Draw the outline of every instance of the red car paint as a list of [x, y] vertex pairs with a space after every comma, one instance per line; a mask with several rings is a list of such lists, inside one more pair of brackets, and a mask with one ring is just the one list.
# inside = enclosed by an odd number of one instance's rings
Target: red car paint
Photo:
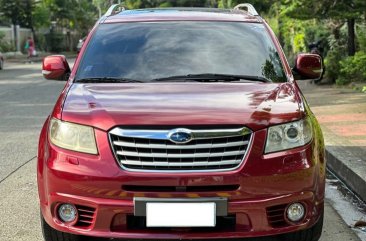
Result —
[[[243, 85], [239, 83], [209, 83], [97, 84], [73, 84], [80, 61], [95, 29], [88, 36], [75, 63], [69, 79], [56, 104], [52, 113], [45, 123], [40, 136], [38, 155], [38, 183], [41, 211], [46, 222], [53, 228], [60, 231], [81, 235], [116, 238], [193, 239], [233, 238], [265, 236], [292, 232], [309, 228], [315, 224], [323, 212], [325, 177], [324, 145], [318, 123], [309, 109], [295, 81], [279, 43], [267, 24], [263, 22], [272, 38], [279, 53], [288, 79], [288, 83], [252, 83]], [[220, 172], [171, 173], [167, 172], [130, 172], [120, 168], [113, 154], [108, 137], [108, 131], [117, 126], [132, 126], [162, 125], [166, 126], [195, 125], [218, 126], [227, 125], [243, 125], [253, 130], [252, 142], [248, 148], [249, 152], [238, 169]], [[146, 229], [142, 230], [129, 229], [126, 225], [126, 217], [134, 213], [133, 197], [171, 198], [228, 197], [228, 213], [236, 215], [236, 225], [231, 231], [192, 231], [185, 229], [163, 231]], [[50, 142], [48, 134], [49, 122], [51, 118], [95, 127], [95, 134], [99, 155], [85, 154], [59, 148]], [[264, 154], [268, 127], [301, 119], [309, 115], [312, 122], [314, 137], [310, 143], [301, 147], [269, 154]], [[156, 13], [109, 17], [102, 24], [109, 24], [125, 22], [188, 21], [223, 21], [262, 22], [260, 18], [244, 14], [233, 14], [183, 12], [179, 13]], [[271, 225], [268, 213], [269, 208], [288, 204], [301, 201], [306, 207], [306, 217], [299, 223], [292, 223], [286, 220], [286, 226], [276, 227]], [[61, 203], [70, 203], [88, 208], [94, 212], [90, 225], [81, 227], [61, 222], [57, 216], [56, 207]], [[198, 191], [189, 191], [179, 190], [175, 192], [149, 191], [150, 187], [168, 187], [199, 187]], [[146, 187], [145, 190], [125, 190], [122, 185]], [[220, 186], [239, 187], [229, 190], [220, 190]], [[211, 191], [204, 187], [218, 186], [217, 190]], [[196, 97], [205, 97], [198, 102]]]
[[[113, 84], [83, 85], [74, 85], [69, 88], [68, 96], [63, 105], [62, 118], [68, 121], [93, 126], [99, 129], [106, 131], [117, 125], [134, 125], [138, 123], [142, 125], [194, 125], [198, 123], [214, 125], [240, 124], [248, 126], [251, 130], [259, 130], [268, 126], [301, 119], [301, 111], [298, 104], [300, 97], [295, 91], [295, 87], [289, 83], [277, 84], [260, 84], [256, 83], [243, 85], [239, 83], [220, 85], [215, 85], [204, 83], [172, 83], [168, 85], [164, 83], [153, 83], [141, 85], [131, 84], [117, 85]], [[184, 99], [184, 105], [181, 104]]]
[[54, 56], [49, 56], [44, 59], [43, 64], [42, 71], [45, 77], [45, 78], [54, 79], [58, 79], [58, 75], [59, 76], [66, 72], [70, 72], [70, 69], [67, 63], [66, 58], [64, 55], [52, 55]]
[[[296, 61], [299, 69], [298, 72], [301, 74], [309, 76], [312, 78], [317, 78], [318, 73], [323, 71], [322, 60], [322, 59], [319, 55], [315, 54], [313, 54], [313, 57], [315, 58], [307, 59], [305, 62], [303, 59], [305, 55], [305, 54], [298, 54]], [[305, 56], [309, 56], [309, 54], [306, 54], [307, 55]]]

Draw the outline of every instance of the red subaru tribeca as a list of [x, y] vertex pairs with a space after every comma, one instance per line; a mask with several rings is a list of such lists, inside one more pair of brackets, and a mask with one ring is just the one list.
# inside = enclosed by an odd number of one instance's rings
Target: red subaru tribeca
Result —
[[143, 239], [203, 239], [257, 237], [268, 236], [268, 240], [315, 241], [320, 237], [323, 223], [325, 175], [324, 144], [321, 131], [295, 80], [321, 78], [322, 62], [318, 55], [304, 54], [297, 55], [295, 67], [291, 69], [276, 38], [266, 22], [261, 18], [251, 4], [242, 4], [233, 9], [156, 9], [126, 10], [114, 5], [97, 23], [87, 38], [71, 72], [65, 56], [50, 56], [44, 59], [43, 72], [46, 79], [69, 79], [41, 132], [38, 155], [38, 182], [43, 234], [46, 241], [75, 241], [84, 236]]

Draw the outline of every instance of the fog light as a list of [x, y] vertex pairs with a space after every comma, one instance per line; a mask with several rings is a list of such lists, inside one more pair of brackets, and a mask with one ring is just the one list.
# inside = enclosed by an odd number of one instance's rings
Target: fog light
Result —
[[58, 214], [60, 219], [64, 222], [72, 222], [76, 219], [77, 215], [77, 211], [74, 205], [70, 204], [61, 204], [58, 208]]
[[297, 222], [301, 220], [304, 217], [305, 213], [305, 208], [302, 204], [298, 203], [292, 203], [287, 209], [287, 216], [289, 220], [293, 222]]

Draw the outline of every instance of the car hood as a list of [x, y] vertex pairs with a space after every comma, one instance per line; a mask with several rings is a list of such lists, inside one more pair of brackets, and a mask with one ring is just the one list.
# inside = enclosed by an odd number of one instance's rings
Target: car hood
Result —
[[63, 105], [62, 120], [93, 126], [103, 130], [108, 130], [116, 126], [145, 126], [149, 125], [162, 126], [222, 125], [243, 125], [255, 130], [259, 130], [268, 126], [291, 121], [301, 118], [301, 112], [299, 107], [300, 99], [295, 89], [295, 85], [291, 83], [182, 83], [138, 83], [104, 84], [86, 84], [76, 83], [71, 85]]

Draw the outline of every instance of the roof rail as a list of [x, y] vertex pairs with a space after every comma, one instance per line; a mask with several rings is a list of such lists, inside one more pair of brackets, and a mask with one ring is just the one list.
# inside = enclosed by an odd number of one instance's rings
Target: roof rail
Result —
[[111, 6], [104, 15], [104, 17], [106, 17], [117, 14], [118, 13], [126, 10], [125, 6], [122, 4], [115, 4]]
[[250, 14], [254, 16], [259, 16], [258, 12], [256, 10], [252, 4], [246, 3], [241, 3], [243, 4], [239, 4], [234, 7], [234, 10], [240, 10], [244, 9], [246, 11]]

